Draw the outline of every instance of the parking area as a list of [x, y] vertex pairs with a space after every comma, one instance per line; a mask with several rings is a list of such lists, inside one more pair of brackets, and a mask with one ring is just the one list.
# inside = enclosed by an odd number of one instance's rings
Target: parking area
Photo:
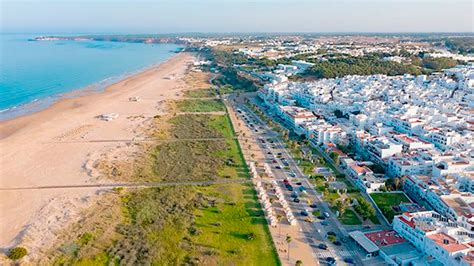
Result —
[[[308, 182], [308, 178], [301, 171], [296, 163], [287, 151], [278, 134], [266, 125], [248, 108], [243, 104], [236, 101], [233, 107], [237, 118], [248, 130], [240, 132], [241, 139], [252, 138], [257, 143], [250, 145], [251, 154], [257, 166], [261, 179], [276, 183], [281, 189], [290, 208], [297, 220], [296, 228], [301, 234], [306, 245], [310, 247], [310, 254], [315, 264], [335, 264], [342, 265], [360, 262], [364, 255], [354, 243], [350, 243], [347, 232], [341, 231], [341, 226], [330, 210], [328, 205], [321, 200], [321, 195], [315, 191], [312, 185]], [[278, 201], [273, 201], [275, 206], [278, 207]], [[243, 145], [247, 145], [243, 139]], [[241, 131], [240, 127], [235, 130]]]

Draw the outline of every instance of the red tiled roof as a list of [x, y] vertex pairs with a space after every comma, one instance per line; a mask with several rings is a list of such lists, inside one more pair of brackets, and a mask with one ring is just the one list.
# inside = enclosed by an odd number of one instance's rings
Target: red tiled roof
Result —
[[398, 233], [392, 230], [385, 230], [381, 231], [369, 233], [366, 233], [365, 236], [369, 239], [375, 244], [379, 247], [384, 246], [388, 246], [392, 245], [406, 242], [406, 239], [405, 239], [399, 235], [398, 234]]
[[412, 220], [408, 220], [406, 219], [402, 216], [400, 216], [399, 219], [404, 223], [413, 228], [415, 228], [415, 222]]
[[437, 234], [427, 235], [427, 237], [433, 241], [440, 247], [451, 253], [467, 249], [469, 249], [470, 248], [466, 245], [458, 243], [455, 239], [448, 235], [444, 233], [435, 233]]

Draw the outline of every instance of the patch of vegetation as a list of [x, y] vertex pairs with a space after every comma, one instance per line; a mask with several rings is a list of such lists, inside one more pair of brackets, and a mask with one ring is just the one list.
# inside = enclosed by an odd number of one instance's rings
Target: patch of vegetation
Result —
[[160, 265], [171, 265], [184, 264], [186, 257], [188, 244], [184, 237], [189, 237], [188, 229], [192, 224], [194, 217], [194, 209], [202, 206], [206, 203], [204, 197], [191, 187], [167, 187], [165, 188], [156, 188], [144, 189], [133, 191], [122, 197], [122, 201], [127, 214], [130, 218], [128, 222], [119, 225], [116, 230], [122, 236], [109, 250], [110, 256], [118, 259], [121, 264], [145, 264], [149, 262]]
[[315, 187], [318, 192], [322, 192], [326, 189], [327, 185], [326, 185], [327, 183], [323, 176], [314, 176], [314, 175], [310, 177], [310, 181]]
[[214, 180], [217, 178], [245, 178], [247, 174], [247, 168], [243, 158], [230, 121], [227, 115], [180, 115], [170, 119], [171, 128], [168, 133], [179, 140], [167, 142], [163, 142], [152, 149], [148, 166], [141, 169], [137, 175], [137, 178], [145, 181], [167, 181]]
[[17, 247], [15, 247], [9, 250], [8, 254], [8, 258], [12, 260], [18, 260], [22, 258], [28, 254], [28, 252], [26, 248], [19, 246]]
[[184, 96], [186, 97], [193, 98], [200, 98], [215, 97], [216, 95], [216, 91], [213, 89], [198, 89], [196, 90], [189, 90], [184, 92]]
[[373, 222], [375, 223], [379, 223], [379, 222], [376, 216], [376, 212], [374, 208], [371, 204], [371, 203], [361, 196], [360, 196], [356, 198], [358, 203], [354, 206], [354, 210], [360, 215], [361, 215], [364, 220], [369, 219]]
[[340, 220], [342, 224], [349, 225], [358, 225], [362, 224], [362, 223], [354, 211], [350, 209], [348, 209], [343, 212], [343, 213], [338, 219]]
[[423, 58], [421, 62], [424, 67], [431, 70], [436, 71], [440, 71], [444, 69], [455, 67], [457, 64], [458, 66], [458, 61], [450, 58], [444, 57], [437, 58], [431, 57], [425, 57], [427, 58]]
[[327, 189], [325, 189], [323, 193], [323, 197], [324, 201], [328, 202], [331, 206], [335, 205], [336, 201], [336, 200], [340, 198], [340, 195], [335, 191], [331, 191]]
[[417, 75], [422, 73], [419, 67], [409, 64], [405, 64], [389, 61], [383, 61], [380, 57], [371, 55], [360, 57], [343, 57], [331, 58], [326, 61], [316, 61], [314, 66], [313, 66], [306, 71], [305, 75], [320, 78], [331, 78], [342, 77], [348, 75], [361, 75], [384, 74], [392, 76], [397, 75], [402, 75], [408, 73]]
[[187, 99], [189, 100], [185, 100], [177, 101], [176, 103], [177, 107], [180, 112], [221, 112], [225, 111], [225, 107], [221, 100], [215, 99]]
[[462, 54], [467, 54], [474, 53], [474, 38], [472, 37], [456, 37], [454, 38], [450, 38], [445, 40], [445, 44], [451, 51], [456, 52]]
[[226, 85], [219, 87], [219, 89], [218, 90], [220, 95], [223, 95], [231, 93], [235, 91], [235, 89], [230, 85]]
[[[272, 240], [270, 236], [264, 215], [258, 202], [256, 194], [251, 184], [230, 184], [198, 188], [205, 196], [220, 199], [206, 208], [197, 210], [196, 215], [195, 228], [200, 232], [191, 238], [197, 246], [204, 247], [214, 254], [217, 254], [218, 260], [216, 264], [225, 265], [233, 264], [242, 265], [279, 265], [279, 260], [275, 252]], [[203, 265], [211, 264], [211, 260], [204, 258]]]
[[233, 67], [227, 67], [221, 70], [221, 75], [214, 80], [214, 84], [218, 86], [231, 86], [235, 90], [239, 90], [248, 92], [257, 91], [259, 87], [257, 81], [249, 79], [251, 78], [241, 74]]
[[393, 208], [394, 207], [396, 207], [402, 203], [408, 203], [411, 201], [402, 193], [371, 193], [370, 195], [381, 211], [390, 223], [393, 219], [395, 214], [396, 215], [397, 214]]
[[[249, 91], [256, 91], [262, 85], [259, 81], [244, 73], [238, 71], [235, 65], [250, 66], [257, 66], [254, 59], [248, 58], [240, 53], [236, 53], [232, 50], [215, 48], [209, 50], [205, 55], [208, 59], [216, 63], [219, 69], [220, 75], [212, 82], [216, 85], [220, 87], [225, 86], [231, 86], [234, 90]], [[266, 62], [262, 62], [263, 65]]]

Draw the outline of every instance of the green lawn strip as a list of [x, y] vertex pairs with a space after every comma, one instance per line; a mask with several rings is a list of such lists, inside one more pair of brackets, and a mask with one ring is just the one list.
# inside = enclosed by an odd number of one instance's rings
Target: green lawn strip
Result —
[[221, 100], [217, 99], [189, 99], [185, 100], [181, 100], [176, 102], [177, 107], [180, 112], [214, 112], [225, 111], [225, 107]]
[[192, 241], [198, 246], [202, 246], [213, 250], [212, 254], [216, 254], [215, 263], [219, 265], [280, 265], [280, 263], [268, 229], [267, 223], [253, 187], [251, 184], [229, 184], [225, 185], [217, 185], [198, 188], [204, 195], [221, 199], [211, 207], [196, 211], [195, 226], [200, 233], [192, 237]]
[[362, 224], [362, 223], [354, 211], [350, 209], [346, 209], [343, 214], [339, 217], [338, 218], [341, 222], [342, 224], [347, 225], [358, 225]]
[[377, 205], [389, 222], [391, 222], [396, 214], [393, 210], [392, 207], [400, 205], [402, 203], [408, 203], [411, 201], [402, 193], [371, 193], [370, 195]]
[[186, 97], [193, 98], [198, 98], [215, 97], [216, 95], [216, 91], [213, 89], [198, 89], [196, 90], [189, 90], [184, 92], [184, 96]]
[[[340, 222], [345, 225], [358, 225], [362, 224], [362, 223], [356, 214], [352, 209], [346, 209], [342, 215], [340, 214], [339, 213], [339, 217], [337, 217]], [[336, 214], [338, 210], [337, 209], [335, 206], [333, 206], [329, 208]]]

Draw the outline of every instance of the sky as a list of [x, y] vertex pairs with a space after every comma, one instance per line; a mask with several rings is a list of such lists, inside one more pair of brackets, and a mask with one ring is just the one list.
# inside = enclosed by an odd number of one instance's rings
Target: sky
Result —
[[12, 33], [171, 33], [194, 32], [474, 32], [474, 1], [468, 0], [253, 0], [121, 0], [117, 1], [109, 0], [0, 0], [0, 31]]

